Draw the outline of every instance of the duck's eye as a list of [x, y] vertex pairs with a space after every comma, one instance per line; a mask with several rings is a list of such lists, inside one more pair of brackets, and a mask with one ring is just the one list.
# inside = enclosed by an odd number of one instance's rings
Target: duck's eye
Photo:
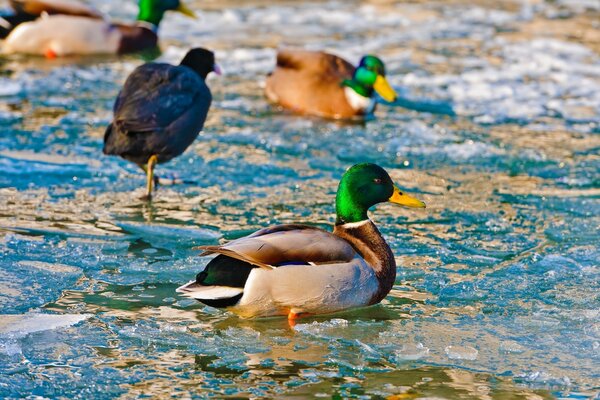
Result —
[[373, 181], [375, 184], [381, 184], [382, 182], [383, 181], [379, 178], [374, 178]]

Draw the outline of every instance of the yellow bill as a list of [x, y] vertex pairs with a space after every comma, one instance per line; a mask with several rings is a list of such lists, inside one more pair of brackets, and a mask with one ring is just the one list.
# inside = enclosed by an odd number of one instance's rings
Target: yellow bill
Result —
[[426, 207], [425, 203], [413, 197], [403, 193], [396, 187], [394, 187], [394, 191], [392, 195], [388, 200], [389, 202], [401, 205], [408, 207], [417, 208], [424, 208]]
[[181, 1], [179, 7], [175, 10], [191, 18], [196, 19], [197, 19], [197, 17], [195, 13], [182, 2]]
[[378, 75], [375, 82], [373, 86], [374, 90], [387, 102], [394, 102], [397, 96], [396, 93], [384, 76]]

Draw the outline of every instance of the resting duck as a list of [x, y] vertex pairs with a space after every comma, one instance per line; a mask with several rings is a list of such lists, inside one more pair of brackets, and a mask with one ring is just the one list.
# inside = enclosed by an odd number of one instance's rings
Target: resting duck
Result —
[[372, 55], [365, 55], [356, 68], [340, 57], [320, 51], [292, 50], [280, 50], [277, 55], [277, 64], [275, 70], [267, 77], [265, 92], [268, 99], [274, 103], [301, 113], [336, 119], [344, 119], [364, 116], [373, 112], [375, 107], [374, 90], [386, 101], [393, 102], [396, 98], [396, 94], [385, 78], [385, 66], [380, 59]]
[[140, 0], [137, 23], [133, 25], [114, 24], [102, 19], [78, 15], [43, 15], [34, 21], [20, 24], [6, 38], [3, 48], [4, 53], [20, 53], [36, 55], [44, 55], [49, 58], [71, 55], [110, 54], [121, 54], [135, 52], [155, 48], [158, 42], [157, 29], [164, 15], [169, 10], [178, 11], [191, 17], [195, 17], [194, 13], [190, 10], [179, 0]]
[[104, 154], [120, 156], [140, 166], [147, 173], [147, 187], [146, 198], [151, 199], [154, 182], [154, 168], [156, 164], [164, 163], [182, 154], [195, 139], [203, 127], [212, 99], [211, 93], [205, 82], [207, 76], [211, 71], [220, 74], [220, 70], [211, 51], [199, 47], [189, 51], [178, 66], [160, 63], [147, 63], [135, 69], [127, 79], [115, 102], [114, 109], [114, 118], [107, 128], [104, 137]]
[[44, 14], [51, 15], [59, 14], [77, 16], [100, 19], [104, 18], [101, 12], [90, 6], [82, 3], [76, 0], [9, 0], [9, 3], [14, 12], [9, 15], [0, 15], [0, 39], [6, 38], [11, 31], [18, 25], [24, 22], [32, 21]]
[[331, 313], [350, 308], [366, 306], [378, 303], [389, 293], [395, 280], [396, 266], [392, 251], [373, 222], [368, 217], [367, 212], [370, 207], [382, 202], [390, 202], [410, 207], [425, 207], [424, 203], [404, 193], [395, 187], [388, 173], [376, 164], [364, 163], [353, 166], [343, 175], [338, 188], [336, 199], [336, 209], [337, 217], [333, 233], [313, 227], [293, 224], [270, 227], [220, 246], [205, 246], [203, 255], [218, 254], [194, 280], [176, 290], [211, 307], [225, 308], [243, 317], [257, 317], [286, 315], [291, 322], [303, 314], [318, 314]]

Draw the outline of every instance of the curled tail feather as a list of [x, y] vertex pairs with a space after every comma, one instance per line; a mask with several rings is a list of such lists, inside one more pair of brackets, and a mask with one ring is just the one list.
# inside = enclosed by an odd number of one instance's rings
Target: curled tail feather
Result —
[[107, 155], [111, 154], [115, 154], [112, 151], [112, 147], [109, 143], [109, 139], [113, 132], [113, 125], [114, 124], [110, 123], [105, 130], [104, 139], [103, 153]]

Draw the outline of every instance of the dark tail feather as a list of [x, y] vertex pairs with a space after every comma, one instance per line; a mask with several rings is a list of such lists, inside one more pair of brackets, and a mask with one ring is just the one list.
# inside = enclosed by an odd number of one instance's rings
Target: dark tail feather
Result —
[[105, 130], [104, 139], [103, 153], [107, 155], [114, 154], [112, 151], [112, 147], [109, 143], [109, 139], [113, 132], [113, 125], [114, 124], [110, 123]]
[[193, 298], [207, 305], [218, 308], [229, 307], [237, 304], [242, 297], [244, 288], [249, 275], [252, 270], [255, 266], [243, 261], [222, 255], [219, 255], [211, 260], [204, 270], [196, 276], [196, 280], [179, 287], [176, 291], [188, 297]]
[[289, 53], [281, 51], [277, 54], [276, 63], [277, 67], [292, 69], [300, 69], [300, 60], [293, 53]]

